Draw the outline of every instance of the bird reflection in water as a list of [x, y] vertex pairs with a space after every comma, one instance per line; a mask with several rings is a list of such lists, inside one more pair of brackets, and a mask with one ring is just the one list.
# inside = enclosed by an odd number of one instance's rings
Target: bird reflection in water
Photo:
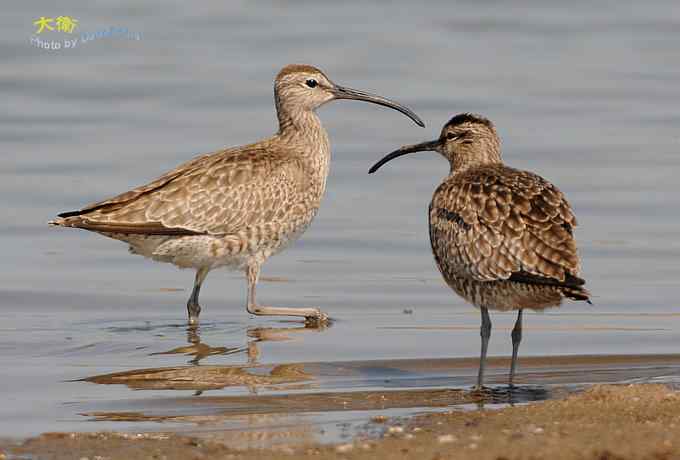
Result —
[[[174, 348], [164, 352], [153, 353], [152, 355], [184, 354], [193, 357], [189, 362], [190, 366], [184, 366], [140, 369], [88, 377], [81, 380], [101, 384], [122, 384], [137, 390], [194, 390], [196, 395], [201, 395], [203, 391], [242, 386], [247, 388], [250, 394], [257, 394], [262, 387], [273, 390], [309, 388], [315, 377], [304, 370], [304, 364], [299, 363], [271, 365], [260, 364], [261, 351], [259, 346], [261, 342], [292, 340], [291, 334], [311, 332], [319, 332], [326, 329], [304, 325], [287, 328], [251, 328], [246, 331], [248, 339], [245, 346], [231, 348], [222, 346], [215, 347], [201, 341], [200, 326], [192, 325], [187, 328], [188, 345]], [[208, 365], [200, 364], [201, 360], [211, 356], [229, 355], [245, 353], [247, 357], [247, 365]]]
[[205, 343], [201, 342], [200, 331], [200, 326], [196, 325], [191, 325], [187, 327], [187, 337], [188, 345], [179, 347], [163, 352], [152, 353], [151, 356], [158, 355], [181, 354], [194, 357], [187, 363], [198, 365], [205, 357], [220, 355], [228, 355], [242, 352], [247, 349], [243, 347], [236, 347], [232, 348], [224, 347], [213, 347]]
[[307, 333], [317, 333], [325, 330], [333, 323], [327, 323], [319, 326], [299, 325], [295, 327], [288, 327], [284, 328], [280, 327], [262, 327], [248, 328], [247, 335], [249, 339], [247, 345], [248, 363], [252, 365], [258, 364], [261, 356], [259, 343], [270, 341], [275, 342], [293, 340], [295, 335]]
[[468, 393], [479, 409], [483, 409], [486, 404], [500, 404], [513, 406], [516, 404], [522, 404], [539, 401], [543, 401], [555, 396], [552, 393], [549, 388], [538, 386], [522, 386], [514, 385], [511, 387], [486, 387], [481, 391], [475, 389]]
[[[217, 390], [232, 387], [245, 387], [250, 395], [220, 397], [166, 399], [171, 405], [167, 411], [156, 406], [135, 411], [101, 411], [83, 412], [91, 421], [142, 422], [165, 422], [190, 423], [200, 427], [201, 437], [241, 448], [262, 448], [280, 445], [302, 445], [315, 442], [319, 428], [312, 425], [303, 417], [276, 409], [276, 404], [269, 403], [274, 409], [270, 414], [259, 400], [264, 396], [252, 397], [263, 389], [273, 391], [312, 388], [316, 377], [305, 370], [303, 363], [273, 365], [259, 364], [258, 360], [261, 355], [260, 344], [266, 341], [284, 341], [294, 339], [290, 335], [308, 332], [318, 332], [323, 329], [304, 326], [285, 328], [249, 328], [246, 332], [246, 344], [241, 347], [212, 346], [202, 341], [200, 326], [189, 326], [187, 330], [187, 345], [151, 355], [190, 355], [189, 365], [147, 369], [140, 369], [90, 377], [82, 380], [100, 384], [121, 384], [135, 390], [193, 390], [196, 397], [208, 390]], [[247, 364], [237, 365], [210, 365], [200, 363], [209, 356], [237, 355], [241, 353], [247, 354]], [[235, 400], [239, 400], [231, 410], [229, 402]], [[251, 409], [263, 413], [248, 413]]]

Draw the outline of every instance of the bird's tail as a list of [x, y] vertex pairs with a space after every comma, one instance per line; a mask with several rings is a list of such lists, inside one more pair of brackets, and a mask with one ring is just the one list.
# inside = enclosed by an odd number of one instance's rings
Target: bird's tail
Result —
[[578, 301], [586, 301], [587, 303], [592, 305], [590, 298], [591, 294], [588, 290], [580, 286], [569, 286], [567, 287], [562, 287], [561, 291], [564, 296], [570, 299]]
[[48, 222], [48, 225], [52, 226], [71, 227], [79, 227], [82, 222], [82, 218], [78, 217], [57, 217], [57, 218]]

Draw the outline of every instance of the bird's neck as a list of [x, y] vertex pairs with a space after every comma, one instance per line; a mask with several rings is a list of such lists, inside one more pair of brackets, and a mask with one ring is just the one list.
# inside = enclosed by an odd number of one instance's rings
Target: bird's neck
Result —
[[279, 129], [278, 136], [279, 138], [292, 144], [299, 144], [301, 148], [300, 154], [315, 154], [322, 153], [328, 155], [330, 152], [329, 142], [327, 133], [323, 127], [319, 118], [314, 111], [305, 109], [298, 107], [288, 107], [277, 102], [277, 112], [279, 123]]
[[472, 152], [459, 151], [454, 154], [452, 158], [449, 158], [450, 168], [450, 175], [454, 175], [462, 173], [471, 169], [488, 166], [501, 165], [503, 164], [500, 152], [500, 149], [493, 146], [493, 148], [489, 148]]
[[304, 174], [308, 182], [308, 196], [312, 207], [318, 208], [325, 191], [330, 163], [330, 144], [327, 134], [315, 112], [295, 108], [288, 110], [277, 103], [277, 110], [279, 121], [279, 131], [275, 137], [277, 141], [285, 144], [288, 151], [295, 155], [302, 160]]

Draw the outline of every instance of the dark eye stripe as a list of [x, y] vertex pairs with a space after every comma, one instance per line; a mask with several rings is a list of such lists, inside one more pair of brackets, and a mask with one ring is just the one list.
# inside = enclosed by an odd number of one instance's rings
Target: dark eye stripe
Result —
[[447, 133], [447, 136], [446, 136], [448, 140], [457, 139], [462, 139], [469, 136], [470, 135], [470, 131], [462, 131], [458, 133], [450, 133], [452, 132]]

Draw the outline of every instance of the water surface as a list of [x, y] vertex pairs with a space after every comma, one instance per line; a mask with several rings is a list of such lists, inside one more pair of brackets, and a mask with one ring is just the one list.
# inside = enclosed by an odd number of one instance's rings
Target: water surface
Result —
[[[0, 435], [23, 436], [48, 430], [157, 429], [165, 422], [95, 421], [83, 413], [125, 411], [155, 400], [188, 415], [179, 399], [219, 396], [467, 387], [475, 376], [474, 360], [461, 376], [455, 368], [403, 370], [392, 361], [476, 357], [479, 347], [478, 314], [444, 286], [430, 254], [426, 223], [426, 205], [448, 166], [433, 154], [403, 158], [371, 177], [365, 173], [373, 161], [402, 144], [433, 138], [450, 115], [463, 111], [479, 112], [494, 120], [503, 139], [505, 161], [513, 166], [534, 170], [559, 185], [569, 198], [581, 223], [576, 233], [595, 306], [570, 303], [559, 310], [526, 316], [521, 356], [676, 354], [680, 335], [678, 212], [680, 201], [677, 191], [680, 51], [676, 33], [680, 24], [680, 5], [673, 1], [588, 3], [524, 2], [509, 8], [497, 2], [429, 2], [427, 8], [408, 2], [282, 2], [121, 2], [87, 7], [71, 0], [54, 4], [29, 0], [6, 8], [1, 47], [0, 94], [7, 108], [0, 117], [0, 193], [4, 218], [0, 220], [0, 358], [4, 402], [0, 408]], [[194, 274], [129, 255], [122, 243], [81, 231], [49, 228], [44, 224], [56, 214], [137, 186], [197, 154], [254, 141], [276, 130], [271, 81], [280, 67], [291, 62], [315, 63], [337, 82], [392, 97], [412, 107], [429, 125], [422, 130], [397, 112], [354, 102], [337, 102], [319, 110], [334, 148], [327, 194], [315, 223], [295, 246], [266, 263], [258, 294], [263, 303], [285, 306], [320, 306], [337, 320], [330, 329], [310, 332], [296, 323], [248, 317], [244, 309], [245, 283], [240, 273], [211, 272], [202, 292], [203, 323], [197, 337], [185, 328], [185, 303]], [[255, 366], [262, 375], [229, 385], [194, 388], [192, 373], [185, 388], [158, 389], [92, 383], [80, 379], [117, 372], [195, 366]], [[104, 39], [59, 52], [36, 49], [29, 41], [37, 17], [65, 14], [78, 18], [83, 32], [118, 26], [141, 32], [142, 40]], [[549, 373], [523, 374], [526, 383], [580, 383], [675, 378], [672, 370], [656, 368], [650, 357], [651, 372], [639, 372], [611, 361], [600, 367], [620, 369], [607, 377], [588, 368], [572, 377], [549, 377], [568, 364], [554, 364]], [[508, 356], [513, 316], [495, 313], [490, 355]], [[343, 362], [361, 362], [349, 378], [326, 378], [323, 370], [340, 368]], [[275, 366], [284, 366], [284, 382], [266, 380]], [[286, 372], [310, 374], [313, 381], [288, 381]]]

